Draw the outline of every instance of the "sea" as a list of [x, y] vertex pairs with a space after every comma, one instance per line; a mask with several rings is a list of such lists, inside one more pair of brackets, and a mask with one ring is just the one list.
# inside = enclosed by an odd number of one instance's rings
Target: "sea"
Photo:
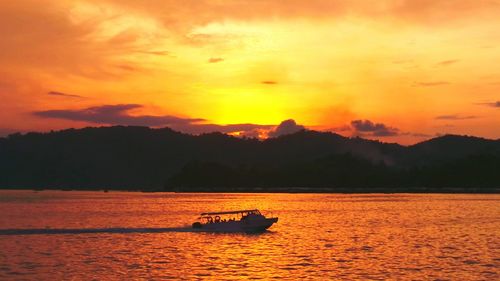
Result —
[[[500, 194], [343, 194], [229, 193], [147, 193], [135, 192], [2, 190], [0, 194], [0, 280], [289, 280], [500, 280]], [[279, 221], [266, 232], [254, 234], [238, 233], [207, 233], [194, 230], [191, 226], [201, 212], [247, 209], [257, 208], [265, 214], [278, 217]]]

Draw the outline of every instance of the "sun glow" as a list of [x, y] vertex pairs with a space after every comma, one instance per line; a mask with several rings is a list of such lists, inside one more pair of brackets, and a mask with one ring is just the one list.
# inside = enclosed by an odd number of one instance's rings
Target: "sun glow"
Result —
[[[367, 119], [398, 128], [401, 133], [392, 140], [408, 143], [419, 141], [425, 137], [409, 139], [410, 135], [431, 136], [440, 133], [468, 133], [497, 138], [500, 112], [495, 105], [499, 98], [500, 67], [492, 62], [500, 60], [495, 34], [499, 25], [497, 6], [459, 2], [448, 17], [437, 3], [414, 4], [388, 0], [382, 5], [367, 4], [363, 1], [344, 4], [316, 0], [300, 3], [260, 2], [202, 2], [194, 10], [188, 5], [165, 3], [159, 5], [127, 2], [82, 0], [71, 2], [47, 0], [46, 5], [35, 8], [23, 2], [0, 5], [6, 16], [0, 19], [2, 35], [0, 61], [0, 93], [4, 101], [0, 108], [0, 129], [14, 127], [20, 130], [53, 129], [68, 127], [71, 120], [42, 120], [26, 113], [52, 109], [75, 109], [102, 105], [125, 104], [140, 104], [144, 115], [170, 115], [200, 118], [218, 124], [253, 123], [277, 125], [283, 120], [292, 118], [309, 127], [327, 129], [347, 127], [353, 119]], [[444, 121], [435, 117], [442, 115], [455, 116]], [[70, 95], [47, 95], [52, 90]], [[74, 126], [87, 125], [82, 121]]]
[[221, 90], [216, 90], [213, 98], [216, 103], [213, 121], [224, 124], [235, 123], [243, 123], [276, 124], [285, 119], [287, 115], [285, 108], [286, 100], [282, 98], [271, 95], [264, 90], [254, 89], [225, 89]]

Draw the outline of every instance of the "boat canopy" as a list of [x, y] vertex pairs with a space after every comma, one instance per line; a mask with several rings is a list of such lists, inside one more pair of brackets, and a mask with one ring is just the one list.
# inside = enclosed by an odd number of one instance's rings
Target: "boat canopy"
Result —
[[212, 212], [202, 213], [201, 216], [219, 215], [230, 214], [248, 213], [256, 213], [254, 212], [260, 213], [257, 209], [254, 209], [250, 210], [244, 210], [234, 211], [216, 212]]

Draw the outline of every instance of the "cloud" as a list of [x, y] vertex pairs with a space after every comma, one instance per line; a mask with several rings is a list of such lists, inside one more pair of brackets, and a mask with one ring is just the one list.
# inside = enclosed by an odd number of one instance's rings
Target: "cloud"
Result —
[[58, 96], [74, 98], [86, 98], [84, 97], [79, 95], [71, 94], [64, 93], [55, 91], [51, 91], [47, 93], [49, 95]]
[[90, 24], [78, 24], [72, 21], [68, 12], [71, 8], [69, 3], [65, 3], [53, 1], [42, 1], [27, 0], [23, 1], [0, 1], [0, 32], [3, 36], [0, 42], [0, 64], [28, 65], [48, 69], [63, 69], [68, 72], [74, 73], [79, 71], [82, 64], [89, 65], [91, 60], [94, 64], [100, 62], [101, 56], [95, 52], [91, 54], [89, 52], [95, 45], [84, 39], [89, 37], [96, 28]]
[[449, 85], [450, 83], [446, 81], [433, 81], [429, 82], [417, 82], [416, 81], [415, 86], [424, 87], [429, 87], [438, 86]]
[[208, 62], [211, 63], [216, 63], [224, 61], [224, 59], [222, 58], [217, 57], [213, 57], [209, 59]]
[[466, 115], [452, 114], [450, 115], [444, 115], [436, 116], [435, 119], [442, 120], [459, 120], [474, 119], [479, 117], [472, 115]]
[[453, 60], [448, 60], [442, 61], [436, 64], [436, 66], [447, 66], [453, 64], [454, 64], [460, 61], [460, 60], [455, 59]]
[[488, 106], [493, 107], [500, 108], [500, 101], [497, 101], [495, 102], [479, 103], [479, 104]]
[[326, 131], [336, 132], [345, 135], [349, 135], [357, 137], [376, 138], [384, 137], [401, 136], [409, 136], [417, 138], [429, 138], [433, 136], [428, 134], [416, 132], [406, 132], [394, 127], [392, 127], [382, 123], [376, 123], [369, 120], [352, 120], [350, 124], [332, 128]]
[[327, 131], [340, 132], [346, 132], [353, 131], [353, 127], [350, 125], [343, 125], [341, 126], [332, 128], [327, 130]]
[[399, 134], [399, 129], [392, 127], [390, 127], [382, 123], [375, 123], [369, 120], [354, 120], [350, 122], [353, 129], [354, 129], [355, 135], [366, 136], [366, 135], [371, 136], [381, 137], [390, 136], [395, 136]]
[[265, 81], [261, 81], [262, 84], [273, 85], [278, 84], [278, 83], [277, 81], [267, 80]]
[[168, 115], [159, 116], [143, 115], [130, 115], [129, 111], [142, 108], [144, 106], [137, 104], [119, 104], [117, 105], [105, 105], [73, 110], [68, 109], [58, 110], [36, 111], [34, 115], [44, 118], [52, 118], [106, 125], [126, 125], [137, 126], [160, 127], [166, 126], [178, 131], [191, 134], [197, 134], [213, 132], [229, 133], [236, 132], [241, 132], [242, 136], [252, 135], [254, 130], [269, 130], [276, 125], [246, 124], [231, 124], [223, 125], [204, 123], [207, 120], [200, 118], [186, 118]]
[[137, 67], [132, 65], [122, 64], [120, 65], [116, 65], [116, 68], [123, 70], [127, 72], [137, 72], [142, 71]]
[[76, 121], [80, 121], [99, 124], [119, 125], [149, 126], [153, 127], [177, 124], [185, 124], [204, 121], [204, 119], [181, 118], [167, 115], [163, 116], [137, 115], [139, 116], [128, 115], [127, 111], [134, 109], [142, 108], [142, 105], [134, 104], [119, 104], [117, 105], [105, 105], [74, 110], [50, 110], [33, 112], [37, 116], [47, 118], [55, 118]]
[[284, 121], [283, 121], [273, 130], [268, 133], [269, 137], [278, 137], [283, 135], [292, 134], [305, 129], [305, 127], [301, 125], [298, 125], [293, 119], [289, 119]]
[[0, 1], [0, 33], [3, 37], [0, 41], [0, 65], [5, 67], [14, 66], [24, 69], [21, 77], [34, 74], [24, 70], [33, 69], [35, 73], [42, 72], [48, 76], [76, 75], [96, 79], [112, 79], [129, 73], [116, 73], [114, 65], [130, 58], [130, 64], [142, 65], [140, 61], [130, 54], [139, 53], [154, 55], [167, 55], [168, 53], [157, 49], [161, 40], [167, 31], [159, 23], [155, 26], [155, 20], [148, 15], [141, 15], [138, 10], [134, 13], [127, 13], [115, 6], [108, 3], [94, 3], [87, 1], [25, 0], [21, 1]]
[[304, 19], [311, 18], [321, 20], [333, 18], [337, 19], [347, 16], [358, 18], [368, 18], [377, 21], [386, 20], [390, 22], [397, 20], [403, 23], [418, 24], [428, 26], [445, 25], [456, 21], [484, 19], [489, 20], [495, 19], [500, 9], [497, 1], [489, 0], [381, 0], [379, 5], [374, 5], [371, 1], [361, 0], [311, 0], [307, 1], [299, 0], [276, 1], [228, 0], [215, 1], [211, 0], [185, 0], [181, 6], [174, 0], [152, 0], [148, 1], [124, 0], [88, 0], [97, 3], [107, 2], [131, 10], [139, 11], [155, 17], [170, 29], [180, 32], [188, 30], [194, 26], [202, 25], [217, 21], [256, 21], [270, 19], [274, 20], [287, 19]]

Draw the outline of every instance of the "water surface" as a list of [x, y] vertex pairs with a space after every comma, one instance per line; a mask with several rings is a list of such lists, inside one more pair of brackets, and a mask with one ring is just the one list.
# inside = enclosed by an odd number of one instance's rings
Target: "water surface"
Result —
[[[160, 279], [196, 280], [201, 279], [229, 280], [247, 279], [366, 280], [500, 280], [500, 195], [396, 194], [203, 194], [51, 191], [0, 191], [0, 279], [75, 280]], [[263, 234], [222, 234], [194, 232], [189, 226], [199, 212], [255, 208], [278, 215], [280, 221]]]

